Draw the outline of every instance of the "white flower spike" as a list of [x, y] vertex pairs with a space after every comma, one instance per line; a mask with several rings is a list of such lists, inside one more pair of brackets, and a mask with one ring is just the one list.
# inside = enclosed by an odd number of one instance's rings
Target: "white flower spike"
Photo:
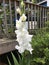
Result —
[[31, 53], [29, 54], [32, 54], [32, 49], [33, 51], [31, 44], [30, 43], [33, 35], [29, 35], [28, 31], [25, 27], [25, 23], [27, 16], [26, 18], [25, 14], [22, 14], [22, 15], [19, 20], [16, 20], [16, 26], [17, 30], [15, 30], [15, 32], [17, 36], [17, 40], [19, 44], [20, 45], [16, 45], [15, 48], [20, 52], [18, 53], [22, 53], [26, 50], [27, 50]]

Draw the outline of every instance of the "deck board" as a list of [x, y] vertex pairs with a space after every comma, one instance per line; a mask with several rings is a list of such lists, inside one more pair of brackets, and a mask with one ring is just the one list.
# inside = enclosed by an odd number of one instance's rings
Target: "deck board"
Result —
[[16, 45], [19, 43], [15, 40], [11, 40], [7, 39], [0, 39], [0, 55], [6, 53], [10, 52], [11, 51], [15, 50], [15, 45]]

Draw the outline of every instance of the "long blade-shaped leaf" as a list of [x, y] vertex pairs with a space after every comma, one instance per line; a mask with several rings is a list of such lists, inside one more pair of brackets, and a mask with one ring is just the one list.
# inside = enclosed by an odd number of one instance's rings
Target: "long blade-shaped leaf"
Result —
[[16, 58], [12, 52], [11, 52], [14, 63], [14, 65], [19, 65], [19, 64]]
[[7, 58], [9, 65], [12, 65], [8, 57]]

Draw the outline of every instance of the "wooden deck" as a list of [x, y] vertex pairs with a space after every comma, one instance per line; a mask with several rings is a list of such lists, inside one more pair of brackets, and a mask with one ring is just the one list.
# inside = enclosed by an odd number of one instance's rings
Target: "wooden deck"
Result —
[[0, 39], [0, 55], [11, 51], [15, 50], [15, 45], [19, 43], [15, 40], [4, 39]]

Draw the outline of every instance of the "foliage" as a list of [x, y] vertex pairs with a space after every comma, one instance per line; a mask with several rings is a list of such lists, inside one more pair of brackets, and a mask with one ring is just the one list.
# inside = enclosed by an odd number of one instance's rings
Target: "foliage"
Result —
[[32, 56], [32, 65], [49, 65], [49, 29], [48, 31], [49, 27], [48, 23], [49, 23], [49, 22], [47, 22], [46, 23], [47, 26], [43, 28], [38, 31], [36, 31], [36, 35], [34, 35], [33, 39], [32, 37], [32, 42], [31, 42], [34, 50]]
[[[12, 57], [14, 62], [13, 65], [28, 65], [32, 64], [30, 63], [31, 61], [31, 57], [30, 56], [32, 55], [28, 54], [28, 52], [25, 52], [22, 57], [18, 54], [19, 58], [19, 60], [18, 62], [14, 54], [11, 52]], [[7, 57], [9, 65], [12, 65], [12, 64], [9, 58]]]
[[47, 25], [45, 26], [47, 27], [45, 27], [47, 32], [49, 32], [49, 21], [48, 21], [44, 23]]

